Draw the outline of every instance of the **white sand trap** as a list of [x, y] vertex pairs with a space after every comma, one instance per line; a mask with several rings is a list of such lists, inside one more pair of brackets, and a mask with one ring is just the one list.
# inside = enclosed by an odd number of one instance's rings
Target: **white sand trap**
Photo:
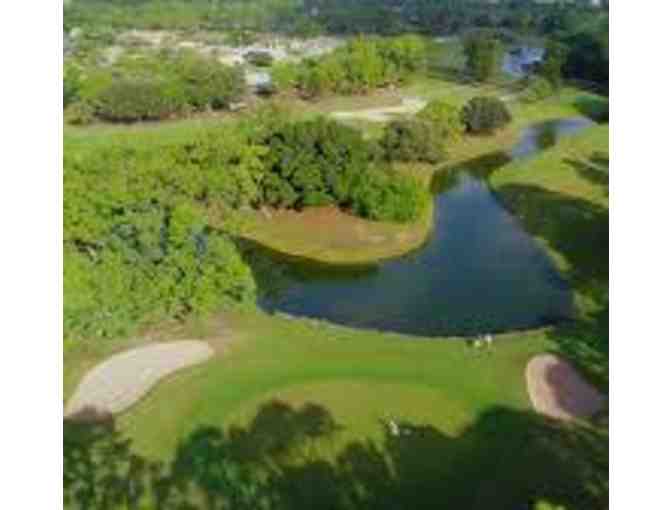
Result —
[[566, 361], [552, 354], [537, 355], [529, 361], [526, 370], [526, 376], [528, 393], [534, 408], [537, 412], [557, 419], [568, 420], [579, 418], [587, 418], [593, 415], [603, 408], [607, 399], [595, 388], [586, 382], [576, 370]]
[[344, 120], [353, 119], [364, 120], [374, 122], [387, 122], [391, 120], [396, 116], [403, 115], [413, 115], [417, 113], [426, 106], [427, 101], [416, 98], [403, 98], [401, 105], [397, 106], [348, 111], [335, 112], [331, 114], [333, 118]]
[[214, 352], [209, 344], [203, 341], [186, 340], [177, 342], [157, 343], [126, 351], [116, 355], [96, 366], [85, 375], [74, 394], [66, 405], [65, 418], [95, 419], [108, 417], [126, 409], [136, 402], [152, 388], [160, 379], [181, 369], [203, 362], [212, 356]]

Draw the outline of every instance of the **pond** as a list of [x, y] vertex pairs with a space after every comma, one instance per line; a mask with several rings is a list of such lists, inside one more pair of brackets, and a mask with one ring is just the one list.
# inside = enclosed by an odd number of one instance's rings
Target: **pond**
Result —
[[487, 185], [487, 175], [496, 168], [514, 159], [527, 157], [553, 144], [558, 137], [579, 131], [592, 124], [589, 120], [577, 118], [553, 121], [531, 126], [522, 133], [520, 140], [509, 152], [491, 154], [437, 175], [433, 183], [435, 198], [435, 223], [432, 235], [422, 248], [402, 258], [359, 267], [337, 267], [273, 254], [274, 263], [284, 268], [284, 283], [278, 291], [261, 299], [259, 304], [264, 310], [322, 319], [342, 325], [426, 336], [458, 336], [523, 329], [549, 324], [569, 318], [573, 312], [571, 288], [558, 272], [545, 252], [500, 203]]

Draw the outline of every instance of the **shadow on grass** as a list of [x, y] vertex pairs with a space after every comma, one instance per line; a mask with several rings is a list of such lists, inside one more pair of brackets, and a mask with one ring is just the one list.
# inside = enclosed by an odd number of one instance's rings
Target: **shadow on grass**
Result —
[[598, 123], [609, 123], [609, 102], [606, 98], [591, 96], [580, 96], [575, 100], [574, 105], [582, 115], [589, 118]]
[[465, 172], [478, 179], [486, 180], [494, 171], [512, 161], [511, 155], [505, 151], [493, 151], [453, 165], [448, 165], [435, 173], [432, 179], [431, 186], [431, 190], [433, 194], [438, 194], [451, 188], [459, 182], [459, 176], [460, 172]]
[[588, 160], [566, 159], [562, 161], [574, 168], [579, 175], [592, 183], [603, 187], [606, 195], [608, 195], [609, 177], [609, 154], [601, 151], [597, 151], [592, 154]]
[[[566, 195], [535, 186], [513, 184], [503, 186], [495, 190], [505, 205], [522, 223], [526, 231], [548, 243], [551, 249], [563, 257], [567, 277], [579, 297], [581, 312], [576, 320], [556, 327], [549, 334], [558, 347], [558, 352], [576, 365], [583, 373], [603, 390], [608, 386], [608, 364], [609, 310], [608, 289], [609, 267], [609, 224], [608, 209], [589, 201]], [[609, 162], [603, 154], [595, 153], [588, 163], [576, 161], [569, 162], [585, 178], [606, 187], [608, 176], [603, 166]]]
[[277, 251], [253, 240], [239, 237], [234, 240], [245, 262], [252, 270], [259, 294], [262, 299], [260, 303], [267, 299], [272, 300], [280, 297], [296, 282], [314, 281], [318, 278], [322, 281], [335, 281], [348, 280], [358, 276], [362, 277], [380, 269], [378, 263], [345, 264], [332, 264]]
[[607, 507], [608, 439], [605, 432], [596, 427], [561, 424], [528, 412], [496, 406], [485, 412], [458, 436], [450, 436], [429, 424], [400, 423], [396, 434], [384, 426], [382, 440], [360, 439], [336, 446], [334, 440], [343, 428], [326, 408], [310, 403], [298, 408], [278, 400], [263, 404], [247, 427], [232, 427], [227, 430], [207, 426], [197, 427], [181, 442], [169, 463], [154, 462], [133, 453], [131, 442], [122, 436], [112, 421], [88, 425], [66, 422], [64, 426], [64, 483], [66, 508], [130, 509], [278, 509], [282, 510], [323, 509], [523, 509], [542, 499], [577, 510]]

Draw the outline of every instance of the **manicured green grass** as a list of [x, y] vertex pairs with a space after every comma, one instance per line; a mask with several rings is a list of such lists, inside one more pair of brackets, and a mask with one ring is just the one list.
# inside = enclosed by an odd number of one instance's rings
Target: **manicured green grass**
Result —
[[[524, 367], [530, 356], [553, 347], [544, 331], [499, 336], [492, 352], [476, 351], [461, 341], [438, 341], [336, 327], [313, 321], [271, 317], [258, 312], [229, 314], [215, 329], [201, 331], [208, 339], [218, 338], [223, 324], [234, 332], [232, 341], [214, 340], [218, 355], [205, 364], [166, 380], [116, 423], [123, 435], [131, 440], [132, 451], [149, 460], [169, 460], [179, 454], [199, 463], [217, 463], [202, 442], [205, 429], [212, 441], [223, 442], [232, 455], [269, 483], [282, 508], [339, 508], [389, 508], [394, 499], [400, 508], [511, 508], [542, 496], [558, 502], [576, 504], [570, 508], [595, 508], [605, 501], [605, 489], [594, 484], [603, 481], [607, 440], [599, 430], [589, 425], [559, 426], [531, 413], [524, 382]], [[70, 350], [65, 367], [90, 366], [96, 356]], [[402, 424], [405, 436], [392, 436], [384, 423], [391, 418]], [[357, 485], [368, 495], [360, 501], [350, 491]]]

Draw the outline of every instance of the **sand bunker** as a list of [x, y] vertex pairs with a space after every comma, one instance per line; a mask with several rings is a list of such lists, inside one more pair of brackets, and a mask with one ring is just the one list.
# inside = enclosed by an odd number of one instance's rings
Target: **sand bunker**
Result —
[[529, 361], [526, 370], [526, 376], [528, 392], [534, 408], [540, 413], [557, 419], [568, 420], [579, 418], [588, 418], [603, 408], [607, 399], [595, 388], [586, 382], [568, 362], [552, 354], [537, 355]]
[[186, 340], [181, 341], [153, 344], [123, 352], [112, 357], [95, 367], [86, 374], [66, 406], [65, 418], [94, 419], [104, 418], [123, 411], [139, 400], [144, 395], [162, 378], [179, 370], [205, 361], [213, 355], [214, 351], [208, 343], [201, 341]]

